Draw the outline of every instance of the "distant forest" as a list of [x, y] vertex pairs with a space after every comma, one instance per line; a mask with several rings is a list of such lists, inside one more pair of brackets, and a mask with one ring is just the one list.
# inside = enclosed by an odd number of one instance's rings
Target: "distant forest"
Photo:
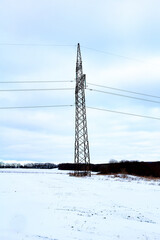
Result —
[[31, 168], [36, 169], [50, 169], [57, 168], [58, 166], [54, 164], [50, 163], [29, 163], [25, 164], [15, 163], [8, 163], [0, 162], [0, 168], [20, 168], [33, 169]]

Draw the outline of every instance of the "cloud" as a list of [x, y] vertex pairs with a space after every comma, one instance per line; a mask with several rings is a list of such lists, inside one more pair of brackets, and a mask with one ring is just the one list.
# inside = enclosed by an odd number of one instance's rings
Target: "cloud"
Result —
[[[39, 131], [39, 132], [33, 131], [10, 128], [3, 128], [5, 127], [1, 128], [1, 139], [3, 140], [1, 153], [1, 159], [8, 160], [6, 159], [12, 160], [12, 159], [21, 161], [26, 160], [37, 161], [42, 162], [49, 162], [47, 161], [59, 163], [57, 162], [69, 161], [68, 156], [67, 158], [68, 152], [71, 156], [72, 150], [73, 140], [71, 136], [64, 135], [52, 133], [47, 133]], [[65, 155], [62, 153], [65, 152]]]
[[8, 0], [1, 4], [1, 24], [4, 34], [3, 36], [4, 40], [9, 36], [16, 40], [19, 39], [27, 41], [40, 40], [38, 41], [61, 42], [69, 42], [76, 43], [79, 38], [79, 42], [97, 45], [102, 44], [107, 47], [108, 42], [110, 46], [120, 44], [124, 42], [126, 46], [128, 41], [136, 43], [135, 38], [138, 38], [138, 42], [145, 35], [149, 37], [148, 32], [152, 32], [152, 37], [158, 30], [152, 27], [158, 26], [159, 18], [159, 13], [158, 11], [160, 4], [158, 0], [151, 1], [147, 0], [136, 1], [128, 0], [116, 1], [102, 0], [97, 2], [92, 0], [79, 2], [71, 0], [64, 1], [56, 0], [53, 1], [49, 0], [45, 1], [40, 0], [30, 1], [22, 1], [18, 0], [14, 1]]
[[[127, 60], [120, 61], [117, 63], [113, 61], [107, 66], [102, 66], [96, 69], [92, 69], [91, 62], [89, 68], [87, 68], [87, 78], [88, 82], [93, 82], [97, 84], [99, 84], [116, 87], [130, 87], [131, 90], [136, 91], [137, 88], [142, 88], [142, 85], [144, 90], [144, 86], [148, 86], [149, 89], [152, 85], [153, 90], [155, 86], [155, 89], [159, 83], [160, 73], [160, 68], [159, 70], [160, 63], [160, 59], [157, 55], [157, 57], [152, 56], [148, 56], [148, 58], [145, 58], [144, 61], [139, 60], [135, 61], [131, 59], [132, 60], [125, 61]], [[143, 59], [143, 56], [142, 58], [139, 59]]]

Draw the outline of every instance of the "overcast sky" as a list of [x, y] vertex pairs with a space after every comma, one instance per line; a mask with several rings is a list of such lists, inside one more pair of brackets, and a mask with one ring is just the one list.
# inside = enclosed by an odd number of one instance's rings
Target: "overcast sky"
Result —
[[[75, 80], [76, 48], [78, 41], [81, 46], [84, 73], [86, 74], [88, 87], [111, 92], [143, 98], [159, 102], [160, 99], [137, 95], [96, 87], [88, 83], [97, 84], [159, 96], [160, 82], [160, 0], [98, 0], [83, 0], [79, 1], [73, 0], [6, 0], [0, 2], [0, 82], [15, 81], [58, 81]], [[22, 161], [51, 162], [55, 163], [66, 162], [74, 162], [74, 107], [65, 108], [15, 109], [0, 109], [0, 160], [7, 161], [11, 160]], [[87, 115], [91, 162], [96, 163], [107, 162], [111, 159], [123, 160], [160, 161], [160, 121], [156, 120], [136, 117], [101, 111], [91, 109], [87, 109]], [[160, 104], [86, 90], [86, 102], [88, 106], [160, 118]], [[74, 90], [64, 91], [0, 92], [0, 107], [69, 104], [74, 104]], [[0, 83], [0, 89], [53, 88], [75, 88], [75, 82], [61, 83], [18, 84]], [[23, 45], [13, 45], [19, 43]]]

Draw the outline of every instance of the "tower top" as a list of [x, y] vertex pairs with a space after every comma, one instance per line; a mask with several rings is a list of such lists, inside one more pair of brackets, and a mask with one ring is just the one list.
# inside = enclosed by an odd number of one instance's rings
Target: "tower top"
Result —
[[76, 74], [80, 75], [78, 76], [81, 77], [83, 73], [82, 66], [82, 60], [80, 47], [80, 43], [78, 43], [77, 46], [77, 54], [76, 69]]

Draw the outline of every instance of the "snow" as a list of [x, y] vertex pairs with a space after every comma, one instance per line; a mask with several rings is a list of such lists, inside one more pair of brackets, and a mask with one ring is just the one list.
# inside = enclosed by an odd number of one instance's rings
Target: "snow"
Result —
[[47, 170], [23, 169], [0, 169], [0, 240], [83, 240], [110, 240], [114, 239], [131, 240], [139, 239], [141, 240], [160, 239], [160, 206], [159, 202], [160, 196], [160, 181], [147, 181], [141, 178], [129, 176], [126, 178], [110, 176], [97, 175], [95, 174], [90, 177], [77, 178], [69, 176], [67, 171], [58, 171], [57, 169]]

